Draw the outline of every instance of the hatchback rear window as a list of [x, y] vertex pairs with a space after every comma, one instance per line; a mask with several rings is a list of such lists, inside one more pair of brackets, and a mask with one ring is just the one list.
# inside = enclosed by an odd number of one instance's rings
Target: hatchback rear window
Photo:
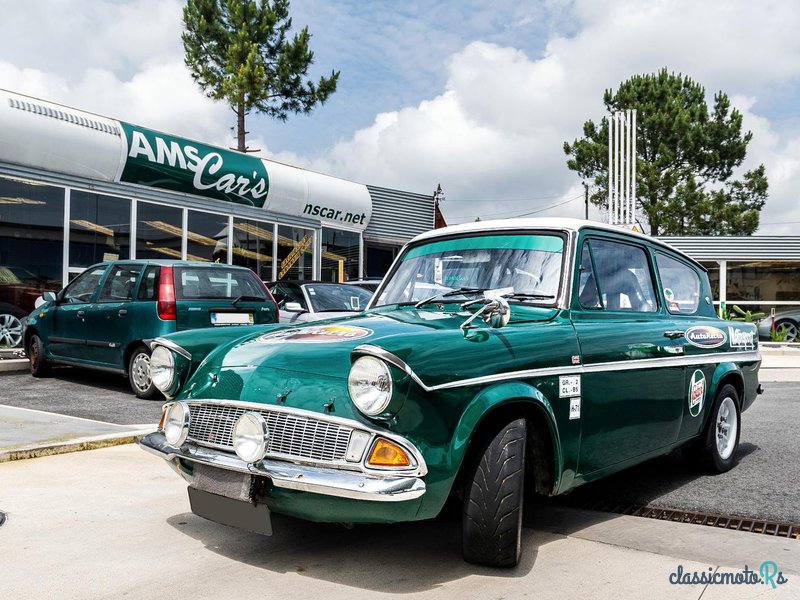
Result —
[[265, 288], [252, 271], [241, 269], [234, 269], [222, 267], [175, 267], [175, 288], [177, 300], [202, 299], [227, 299], [231, 300], [241, 297], [250, 297], [247, 299], [258, 299], [267, 300]]

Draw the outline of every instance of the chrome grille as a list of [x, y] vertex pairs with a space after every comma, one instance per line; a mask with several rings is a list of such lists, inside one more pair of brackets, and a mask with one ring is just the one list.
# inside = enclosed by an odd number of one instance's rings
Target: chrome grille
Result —
[[237, 419], [245, 412], [258, 412], [265, 418], [270, 434], [267, 455], [282, 455], [306, 459], [324, 461], [337, 461], [344, 460], [352, 429], [340, 424], [274, 410], [256, 410], [220, 404], [189, 403], [191, 418], [188, 439], [200, 445], [210, 446], [233, 451], [232, 432]]

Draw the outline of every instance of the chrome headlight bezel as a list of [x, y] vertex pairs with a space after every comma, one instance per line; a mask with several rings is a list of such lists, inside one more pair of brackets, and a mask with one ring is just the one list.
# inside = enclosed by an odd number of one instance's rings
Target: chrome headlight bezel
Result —
[[232, 433], [232, 439], [234, 450], [239, 458], [248, 463], [255, 463], [261, 461], [266, 454], [269, 437], [269, 430], [265, 419], [261, 414], [254, 412], [245, 412], [239, 417], [234, 425]]
[[170, 404], [166, 405], [164, 414], [163, 431], [166, 442], [170, 445], [176, 448], [181, 447], [186, 440], [188, 436], [191, 419], [189, 405], [184, 402], [175, 402]]
[[385, 362], [373, 356], [365, 355], [358, 358], [352, 363], [348, 378], [348, 392], [351, 400], [358, 410], [365, 415], [373, 417], [384, 413], [391, 403], [394, 385], [390, 368]]
[[167, 395], [172, 391], [177, 380], [176, 362], [174, 353], [169, 349], [163, 346], [158, 345], [152, 351], [150, 359], [150, 372], [151, 380], [156, 387], [163, 393]]

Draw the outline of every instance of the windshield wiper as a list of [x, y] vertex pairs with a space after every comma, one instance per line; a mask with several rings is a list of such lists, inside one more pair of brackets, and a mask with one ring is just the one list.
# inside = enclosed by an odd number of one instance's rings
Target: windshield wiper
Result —
[[424, 305], [438, 299], [456, 295], [459, 295], [473, 293], [480, 293], [485, 292], [488, 288], [460, 287], [443, 293], [439, 293], [415, 303], [415, 308], [419, 308]]
[[234, 301], [233, 299], [232, 305], [236, 308], [237, 303], [241, 301], [265, 301], [266, 299], [262, 297], [251, 295], [239, 295]]
[[503, 298], [520, 299], [553, 299], [556, 297], [554, 295], [538, 293], [513, 292], [508, 294], [503, 294]]

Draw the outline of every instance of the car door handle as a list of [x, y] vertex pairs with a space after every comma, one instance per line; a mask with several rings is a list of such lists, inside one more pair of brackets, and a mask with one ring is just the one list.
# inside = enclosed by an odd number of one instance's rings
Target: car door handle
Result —
[[124, 316], [128, 314], [128, 313], [127, 309], [121, 309], [118, 311], [118, 315], [120, 316]]
[[80, 310], [76, 312], [78, 318], [84, 318], [85, 316], [85, 312], [84, 310]]
[[678, 339], [684, 337], [685, 334], [683, 330], [671, 330], [673, 331], [668, 331], [664, 332], [664, 337], [666, 337], [670, 339]]

